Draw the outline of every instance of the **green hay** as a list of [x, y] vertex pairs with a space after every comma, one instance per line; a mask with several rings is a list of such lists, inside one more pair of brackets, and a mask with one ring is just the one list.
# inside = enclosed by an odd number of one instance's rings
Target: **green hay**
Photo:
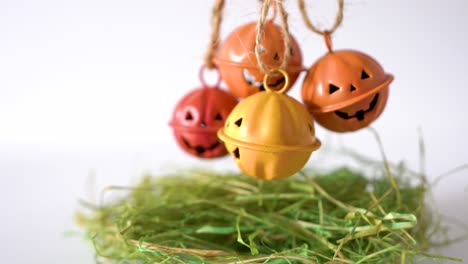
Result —
[[[413, 263], [425, 258], [435, 258], [441, 260], [462, 261], [454, 258], [424, 254], [441, 231], [437, 216], [425, 203], [430, 188], [425, 178], [400, 166], [391, 167], [370, 163], [362, 167], [372, 172], [373, 178], [347, 168], [342, 168], [326, 173], [305, 170], [295, 177], [280, 181], [262, 182], [241, 174], [224, 174], [202, 171], [189, 171], [163, 177], [145, 177], [137, 187], [128, 189], [126, 197], [109, 204], [99, 206], [83, 203], [92, 213], [77, 213], [77, 220], [86, 230], [89, 239], [93, 242], [97, 255], [115, 263], [321, 263]], [[107, 190], [127, 189], [114, 187]]]

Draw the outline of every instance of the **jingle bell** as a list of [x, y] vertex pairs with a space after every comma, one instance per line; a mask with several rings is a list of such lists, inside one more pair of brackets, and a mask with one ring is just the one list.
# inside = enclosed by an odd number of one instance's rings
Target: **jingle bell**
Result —
[[211, 158], [224, 156], [227, 152], [223, 142], [218, 139], [216, 132], [223, 126], [226, 119], [237, 103], [237, 99], [229, 93], [217, 87], [208, 87], [204, 85], [203, 87], [193, 90], [183, 97], [178, 103], [175, 108], [170, 125], [173, 129], [173, 133], [177, 142], [180, 147], [190, 154], [202, 158]]
[[291, 176], [302, 168], [310, 157], [311, 152], [319, 148], [320, 142], [315, 136], [315, 132], [313, 120], [310, 115], [301, 103], [289, 96], [282, 94], [286, 89], [288, 82], [286, 73], [282, 72], [286, 78], [285, 87], [279, 91], [273, 91], [266, 85], [267, 91], [262, 93], [257, 93], [241, 101], [233, 110], [227, 119], [225, 125], [218, 132], [219, 138], [224, 141], [228, 150], [232, 155], [239, 168], [248, 175], [261, 179], [268, 180], [285, 178]]
[[[254, 49], [257, 31], [256, 29], [257, 23], [249, 23], [238, 28], [229, 35], [220, 48], [215, 60], [223, 80], [227, 85], [229, 89], [235, 96], [244, 98], [257, 92], [266, 90], [262, 81], [265, 74], [259, 69]], [[281, 65], [283, 60], [285, 47], [283, 41], [283, 36], [280, 28], [269, 19], [264, 25], [260, 48], [262, 53], [261, 58], [264, 64], [269, 68], [277, 68]], [[291, 45], [291, 56], [287, 65], [286, 70], [290, 78], [290, 82], [286, 89], [287, 90], [293, 85], [302, 69], [302, 55], [298, 44], [294, 38], [290, 35]], [[272, 89], [277, 90], [284, 86], [284, 78], [280, 75], [269, 78], [269, 84]]]
[[304, 81], [302, 88], [302, 98], [309, 111], [314, 117], [317, 123], [330, 130], [337, 132], [348, 132], [357, 130], [366, 127], [380, 116], [384, 109], [388, 98], [389, 90], [389, 84], [393, 81], [393, 76], [385, 73], [381, 65], [374, 59], [368, 55], [358, 51], [350, 50], [330, 51], [331, 51], [321, 58], [309, 69]]

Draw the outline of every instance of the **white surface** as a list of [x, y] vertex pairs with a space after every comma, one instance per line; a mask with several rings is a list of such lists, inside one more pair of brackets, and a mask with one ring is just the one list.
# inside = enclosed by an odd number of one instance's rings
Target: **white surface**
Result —
[[[67, 230], [77, 230], [72, 218], [80, 198], [89, 198], [87, 183], [91, 175], [96, 175], [96, 191], [110, 184], [127, 185], [137, 180], [144, 171], [157, 171], [177, 165], [235, 168], [230, 158], [209, 162], [184, 156], [174, 143], [167, 123], [176, 102], [185, 93], [198, 85], [197, 74], [209, 36], [209, 14], [213, 0], [185, 1], [113, 1], [107, 0], [55, 1], [0, 0], [0, 169], [1, 185], [0, 198], [2, 237], [0, 241], [2, 260], [6, 263], [65, 263], [93, 263], [92, 250], [77, 237], [67, 238], [62, 234]], [[373, 125], [380, 133], [390, 160], [397, 161], [403, 159], [413, 168], [418, 169], [418, 128], [422, 128], [427, 148], [427, 171], [431, 178], [468, 161], [467, 116], [468, 50], [468, 1], [351, 0], [346, 2], [344, 25], [334, 35], [334, 47], [359, 49], [370, 54], [382, 63], [385, 69], [395, 75], [387, 108], [381, 118]], [[468, 172], [464, 171], [442, 181], [435, 190], [437, 202], [444, 213], [466, 222], [468, 215]], [[322, 39], [305, 29], [294, 1], [288, 0], [291, 29], [301, 45], [307, 66], [326, 50]], [[331, 134], [318, 127], [317, 134], [328, 146], [340, 143], [369, 155], [379, 156], [376, 143], [368, 131], [342, 135]], [[254, 0], [228, 1], [223, 36], [242, 23], [255, 19], [259, 8]], [[326, 25], [333, 19], [335, 5], [332, 0], [308, 1], [312, 5], [310, 13]], [[464, 242], [442, 250], [444, 254], [468, 259], [468, 243]], [[300, 86], [296, 85], [290, 94], [298, 98]], [[312, 160], [322, 158], [319, 151]]]

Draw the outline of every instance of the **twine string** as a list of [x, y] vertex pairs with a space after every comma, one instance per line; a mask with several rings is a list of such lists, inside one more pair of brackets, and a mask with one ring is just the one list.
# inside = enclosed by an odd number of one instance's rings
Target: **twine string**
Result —
[[[271, 4], [271, 0], [264, 0], [260, 13], [260, 17], [257, 24], [257, 31], [254, 50], [257, 61], [259, 67], [262, 72], [267, 73], [271, 71], [268, 67], [263, 61], [261, 57], [262, 52], [261, 45], [261, 39], [264, 29], [265, 23], [271, 22], [267, 20], [274, 20], [277, 11], [279, 11], [281, 24], [281, 32], [282, 30], [284, 49], [283, 60], [279, 68], [280, 69], [285, 70], [288, 64], [289, 60], [291, 56], [291, 41], [289, 33], [289, 27], [287, 21], [288, 15], [284, 8], [283, 4], [283, 0], [273, 0], [273, 5]], [[271, 5], [273, 9], [273, 15], [271, 19], [267, 19], [268, 13]]]
[[212, 31], [210, 37], [210, 41], [207, 49], [205, 55], [205, 67], [208, 69], [214, 69], [216, 66], [214, 62], [214, 58], [218, 49], [220, 42], [220, 31], [221, 25], [223, 18], [223, 12], [225, 1], [223, 0], [215, 0], [215, 2], [212, 9], [211, 24]]
[[300, 11], [304, 22], [307, 27], [312, 31], [318, 34], [323, 35], [327, 35], [325, 34], [331, 35], [341, 24], [343, 20], [343, 18], [344, 0], [338, 0], [338, 8], [335, 20], [333, 26], [329, 29], [326, 30], [320, 29], [313, 24], [309, 18], [305, 5], [304, 0], [297, 0], [299, 8]]
[[291, 40], [289, 32], [288, 18], [288, 14], [284, 8], [282, 0], [278, 0], [277, 6], [279, 10], [280, 15], [281, 27], [283, 35], [284, 51], [284, 58], [282, 63], [280, 67], [280, 69], [286, 69], [287, 66], [289, 62], [291, 55]]
[[[268, 20], [273, 21], [276, 19], [277, 13], [277, 6], [275, 2], [273, 2], [272, 6], [271, 4], [272, 10], [270, 18], [268, 18]], [[260, 0], [260, 3], [264, 3], [264, 0]], [[269, 12], [269, 10], [267, 10], [267, 15]]]

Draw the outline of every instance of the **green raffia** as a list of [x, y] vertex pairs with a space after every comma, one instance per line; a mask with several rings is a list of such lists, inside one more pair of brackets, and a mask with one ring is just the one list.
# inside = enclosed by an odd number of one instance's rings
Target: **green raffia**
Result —
[[342, 168], [326, 173], [306, 169], [296, 176], [285, 180], [260, 183], [253, 178], [240, 174], [224, 174], [202, 171], [190, 171], [164, 177], [145, 177], [135, 188], [113, 187], [107, 189], [128, 192], [124, 198], [102, 206], [82, 202], [91, 212], [77, 214], [77, 220], [86, 230], [87, 236], [93, 243], [97, 254], [115, 263], [342, 263], [410, 263], [426, 258], [455, 261], [459, 259], [429, 254], [425, 252], [443, 229], [433, 210], [425, 204], [426, 195], [430, 190], [428, 183], [421, 175], [410, 171], [399, 165], [376, 166], [366, 161], [365, 169], [373, 168], [372, 177], [365, 177], [362, 173], [346, 168]]

